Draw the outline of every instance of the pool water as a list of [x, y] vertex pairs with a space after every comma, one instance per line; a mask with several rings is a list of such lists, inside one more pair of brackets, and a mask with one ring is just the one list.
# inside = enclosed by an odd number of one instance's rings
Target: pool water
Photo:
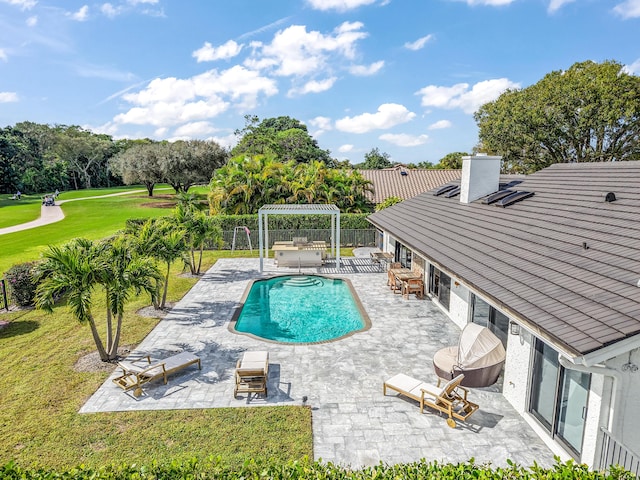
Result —
[[245, 302], [235, 324], [235, 331], [254, 335], [272, 341], [287, 343], [315, 343], [338, 339], [356, 331], [365, 329], [368, 323], [363, 315], [350, 285], [347, 281], [319, 276], [293, 275], [255, 281], [251, 286]]

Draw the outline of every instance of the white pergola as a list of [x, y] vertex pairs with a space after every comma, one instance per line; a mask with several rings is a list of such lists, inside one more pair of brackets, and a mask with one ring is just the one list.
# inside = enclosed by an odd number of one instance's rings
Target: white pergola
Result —
[[269, 204], [261, 207], [258, 213], [259, 237], [260, 272], [263, 272], [263, 259], [268, 257], [269, 246], [268, 235], [268, 219], [269, 215], [290, 215], [313, 214], [320, 214], [331, 215], [331, 253], [334, 257], [336, 261], [336, 269], [340, 269], [340, 210], [335, 204]]

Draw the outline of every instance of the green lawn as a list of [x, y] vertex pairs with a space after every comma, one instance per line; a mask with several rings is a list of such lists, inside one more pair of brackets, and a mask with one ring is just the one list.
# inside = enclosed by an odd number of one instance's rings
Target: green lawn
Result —
[[41, 205], [42, 201], [40, 196], [22, 196], [21, 200], [9, 200], [10, 195], [2, 195], [0, 198], [0, 228], [3, 228], [36, 220], [40, 215]]
[[[59, 222], [36, 228], [8, 234], [0, 235], [0, 273], [5, 271], [13, 264], [28, 260], [33, 260], [38, 258], [47, 245], [63, 243], [73, 238], [82, 237], [93, 239], [103, 238], [110, 235], [123, 228], [127, 219], [134, 217], [152, 217], [170, 214], [171, 210], [167, 208], [167, 198], [148, 197], [145, 193], [131, 195], [81, 200], [66, 203], [61, 206], [66, 218]], [[41, 207], [38, 202], [38, 212]], [[11, 207], [8, 211], [18, 207]], [[160, 204], [163, 208], [157, 208]]]
[[[0, 465], [14, 459], [21, 466], [38, 465], [60, 468], [82, 464], [96, 466], [115, 463], [148, 463], [153, 460], [163, 463], [195, 457], [221, 456], [224, 465], [238, 466], [248, 459], [286, 461], [312, 457], [311, 411], [305, 407], [273, 407], [170, 411], [149, 411], [89, 414], [78, 415], [79, 408], [107, 378], [108, 372], [77, 372], [73, 366], [80, 357], [95, 350], [88, 325], [79, 325], [65, 306], [59, 306], [51, 316], [33, 309], [1, 315], [0, 319], [12, 322], [0, 332], [0, 363], [3, 373], [0, 378]], [[135, 312], [150, 302], [145, 296], [128, 303], [121, 345], [134, 345], [140, 342], [155, 325], [156, 320], [138, 316]], [[175, 276], [180, 271], [176, 269], [170, 283], [170, 299], [176, 301], [195, 283], [194, 279]], [[207, 268], [219, 257], [232, 256], [230, 252], [206, 252]], [[96, 318], [104, 315], [104, 300], [98, 296], [93, 308]]]

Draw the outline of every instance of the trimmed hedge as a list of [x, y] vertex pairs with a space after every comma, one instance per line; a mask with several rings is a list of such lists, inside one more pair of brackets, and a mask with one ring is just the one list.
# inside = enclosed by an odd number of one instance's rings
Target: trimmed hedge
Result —
[[529, 467], [521, 467], [510, 462], [507, 468], [493, 468], [489, 466], [475, 464], [473, 459], [466, 463], [454, 464], [421, 461], [407, 464], [388, 465], [381, 463], [377, 466], [354, 470], [328, 463], [310, 462], [306, 460], [284, 464], [272, 463], [265, 465], [249, 460], [239, 469], [230, 470], [223, 465], [220, 458], [211, 458], [203, 462], [194, 459], [186, 462], [175, 462], [165, 465], [160, 465], [154, 462], [149, 465], [131, 465], [109, 466], [95, 469], [82, 465], [66, 471], [57, 472], [46, 468], [22, 468], [12, 462], [0, 467], [0, 478], [5, 479], [40, 480], [63, 479], [85, 480], [174, 479], [214, 479], [242, 480], [255, 479], [291, 480], [315, 478], [321, 479], [368, 480], [425, 479], [453, 480], [468, 479], [496, 480], [500, 479], [591, 480], [631, 480], [636, 476], [618, 467], [612, 467], [609, 472], [590, 471], [587, 466], [570, 461], [563, 463], [556, 457], [556, 464], [551, 468], [542, 468], [536, 465]]
[[[269, 230], [280, 230], [319, 229], [331, 229], [331, 215], [269, 215]], [[253, 214], [249, 215], [220, 215], [216, 216], [223, 231], [233, 231], [235, 226], [246, 226], [252, 231], [258, 231], [258, 215]], [[371, 214], [367, 213], [361, 214], [340, 214], [340, 227], [343, 229], [370, 229], [374, 227], [366, 219]], [[126, 221], [127, 228], [139, 226], [149, 220], [145, 218], [133, 218]]]

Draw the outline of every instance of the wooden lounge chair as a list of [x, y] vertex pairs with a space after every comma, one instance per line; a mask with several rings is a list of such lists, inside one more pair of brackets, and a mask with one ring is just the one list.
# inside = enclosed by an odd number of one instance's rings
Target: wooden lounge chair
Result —
[[164, 384], [167, 384], [169, 375], [196, 363], [201, 370], [201, 362], [200, 358], [188, 352], [183, 352], [159, 361], [152, 362], [151, 357], [148, 355], [139, 360], [131, 362], [126, 361], [118, 362], [118, 367], [123, 371], [120, 375], [113, 379], [113, 382], [125, 391], [133, 390], [134, 397], [140, 396], [143, 392], [142, 385], [163, 377]]
[[420, 403], [420, 412], [423, 413], [425, 406], [429, 407], [443, 413], [447, 414], [447, 425], [452, 428], [456, 427], [456, 420], [465, 421], [480, 407], [466, 399], [468, 390], [460, 386], [464, 375], [460, 375], [451, 380], [441, 388], [430, 384], [425, 383], [403, 374], [398, 374], [383, 383], [383, 394], [386, 395], [387, 389], [391, 389]]
[[245, 352], [242, 358], [237, 363], [235, 373], [235, 378], [234, 399], [240, 393], [262, 393], [267, 397], [267, 385], [269, 356], [267, 351], [257, 351], [255, 352]]

